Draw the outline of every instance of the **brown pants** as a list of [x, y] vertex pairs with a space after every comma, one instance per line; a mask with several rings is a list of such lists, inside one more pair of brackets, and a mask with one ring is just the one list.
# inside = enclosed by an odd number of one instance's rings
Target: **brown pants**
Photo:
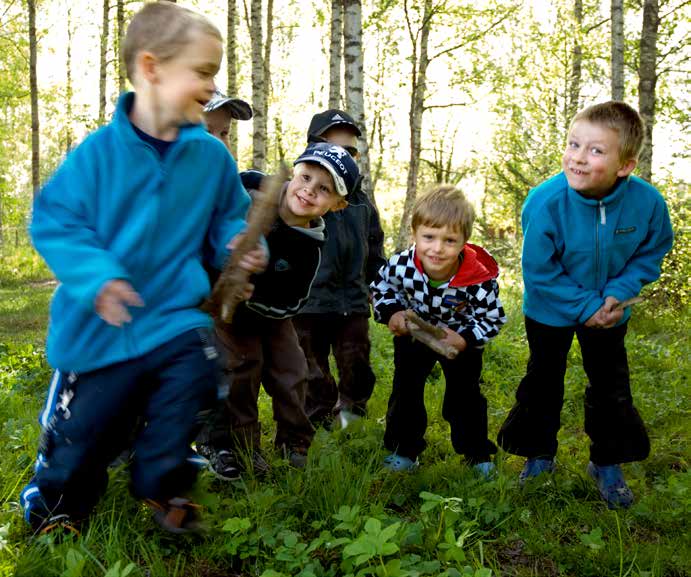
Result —
[[307, 364], [294, 328], [290, 319], [270, 319], [242, 308], [236, 315], [232, 326], [216, 323], [217, 343], [223, 365], [224, 377], [229, 385], [229, 393], [226, 399], [219, 402], [209, 425], [198, 441], [207, 443], [217, 450], [231, 448], [243, 450], [260, 448], [260, 427], [258, 409], [258, 397], [261, 384], [272, 399], [273, 416], [277, 426], [275, 441], [276, 446], [307, 450], [314, 435], [314, 430], [304, 410]]

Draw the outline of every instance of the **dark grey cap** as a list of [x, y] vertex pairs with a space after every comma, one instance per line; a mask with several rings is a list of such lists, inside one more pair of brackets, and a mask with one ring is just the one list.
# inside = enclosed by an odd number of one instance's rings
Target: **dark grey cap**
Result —
[[221, 92], [217, 90], [211, 100], [205, 105], [204, 110], [206, 112], [210, 112], [225, 107], [230, 111], [231, 117], [240, 120], [249, 120], [253, 115], [251, 107], [248, 103], [243, 100], [236, 98], [231, 98], [227, 97]]

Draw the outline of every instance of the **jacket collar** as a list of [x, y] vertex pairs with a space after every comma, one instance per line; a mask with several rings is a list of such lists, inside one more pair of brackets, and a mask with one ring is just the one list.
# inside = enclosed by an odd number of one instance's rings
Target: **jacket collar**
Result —
[[[567, 192], [570, 199], [581, 203], [593, 206], [597, 206], [601, 204], [610, 205], [620, 200], [624, 195], [628, 188], [630, 176], [623, 178], [619, 178], [612, 192], [606, 196], [600, 199], [589, 198], [582, 195], [572, 188], [567, 184]], [[566, 181], [566, 177], [564, 174], [564, 178]]]

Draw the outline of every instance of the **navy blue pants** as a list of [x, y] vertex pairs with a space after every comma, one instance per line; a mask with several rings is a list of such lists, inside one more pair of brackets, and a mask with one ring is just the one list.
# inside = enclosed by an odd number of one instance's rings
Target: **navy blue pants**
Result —
[[87, 516], [107, 487], [107, 466], [131, 441], [131, 433], [139, 421], [144, 422], [135, 439], [131, 476], [133, 493], [138, 497], [163, 501], [183, 493], [195, 482], [198, 467], [191, 458], [190, 445], [200, 428], [202, 415], [214, 404], [217, 393], [216, 353], [208, 329], [199, 329], [186, 332], [141, 357], [82, 374], [55, 372], [40, 420], [42, 433], [34, 477], [21, 493], [21, 502], [27, 521], [37, 528], [46, 518], [65, 513], [78, 520]]
[[627, 323], [607, 329], [588, 328], [584, 326], [556, 327], [545, 325], [526, 317], [525, 324], [530, 353], [526, 374], [516, 391], [516, 401], [498, 434], [499, 445], [508, 452], [529, 458], [553, 458], [558, 450], [557, 434], [561, 426], [560, 417], [564, 395], [564, 380], [567, 364], [567, 357], [575, 333], [580, 343], [584, 369], [588, 378], [584, 401], [585, 431], [590, 438], [590, 460], [599, 465], [609, 465], [646, 459], [651, 449], [644, 423], [634, 405], [630, 389], [629, 372], [625, 342]]
[[440, 362], [446, 382], [441, 416], [450, 424], [452, 445], [457, 453], [463, 455], [469, 464], [473, 464], [488, 461], [497, 448], [488, 438], [487, 402], [481, 391], [480, 385], [483, 349], [469, 347], [452, 360], [445, 358], [408, 336], [394, 337], [394, 374], [392, 391], [388, 404], [384, 444], [387, 449], [400, 455], [414, 459], [427, 447], [424, 437], [427, 426], [427, 414], [424, 401], [424, 391], [427, 378], [436, 362]]

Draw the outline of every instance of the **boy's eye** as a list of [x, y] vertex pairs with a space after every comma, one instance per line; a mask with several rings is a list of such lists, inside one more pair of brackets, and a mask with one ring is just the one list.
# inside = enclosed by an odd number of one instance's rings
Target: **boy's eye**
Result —
[[579, 148], [578, 147], [578, 143], [574, 142], [575, 141], [570, 141], [569, 143], [568, 141], [568, 146], [573, 149]]
[[602, 149], [595, 147], [591, 148], [591, 150], [592, 153], [597, 155], [602, 154]]

